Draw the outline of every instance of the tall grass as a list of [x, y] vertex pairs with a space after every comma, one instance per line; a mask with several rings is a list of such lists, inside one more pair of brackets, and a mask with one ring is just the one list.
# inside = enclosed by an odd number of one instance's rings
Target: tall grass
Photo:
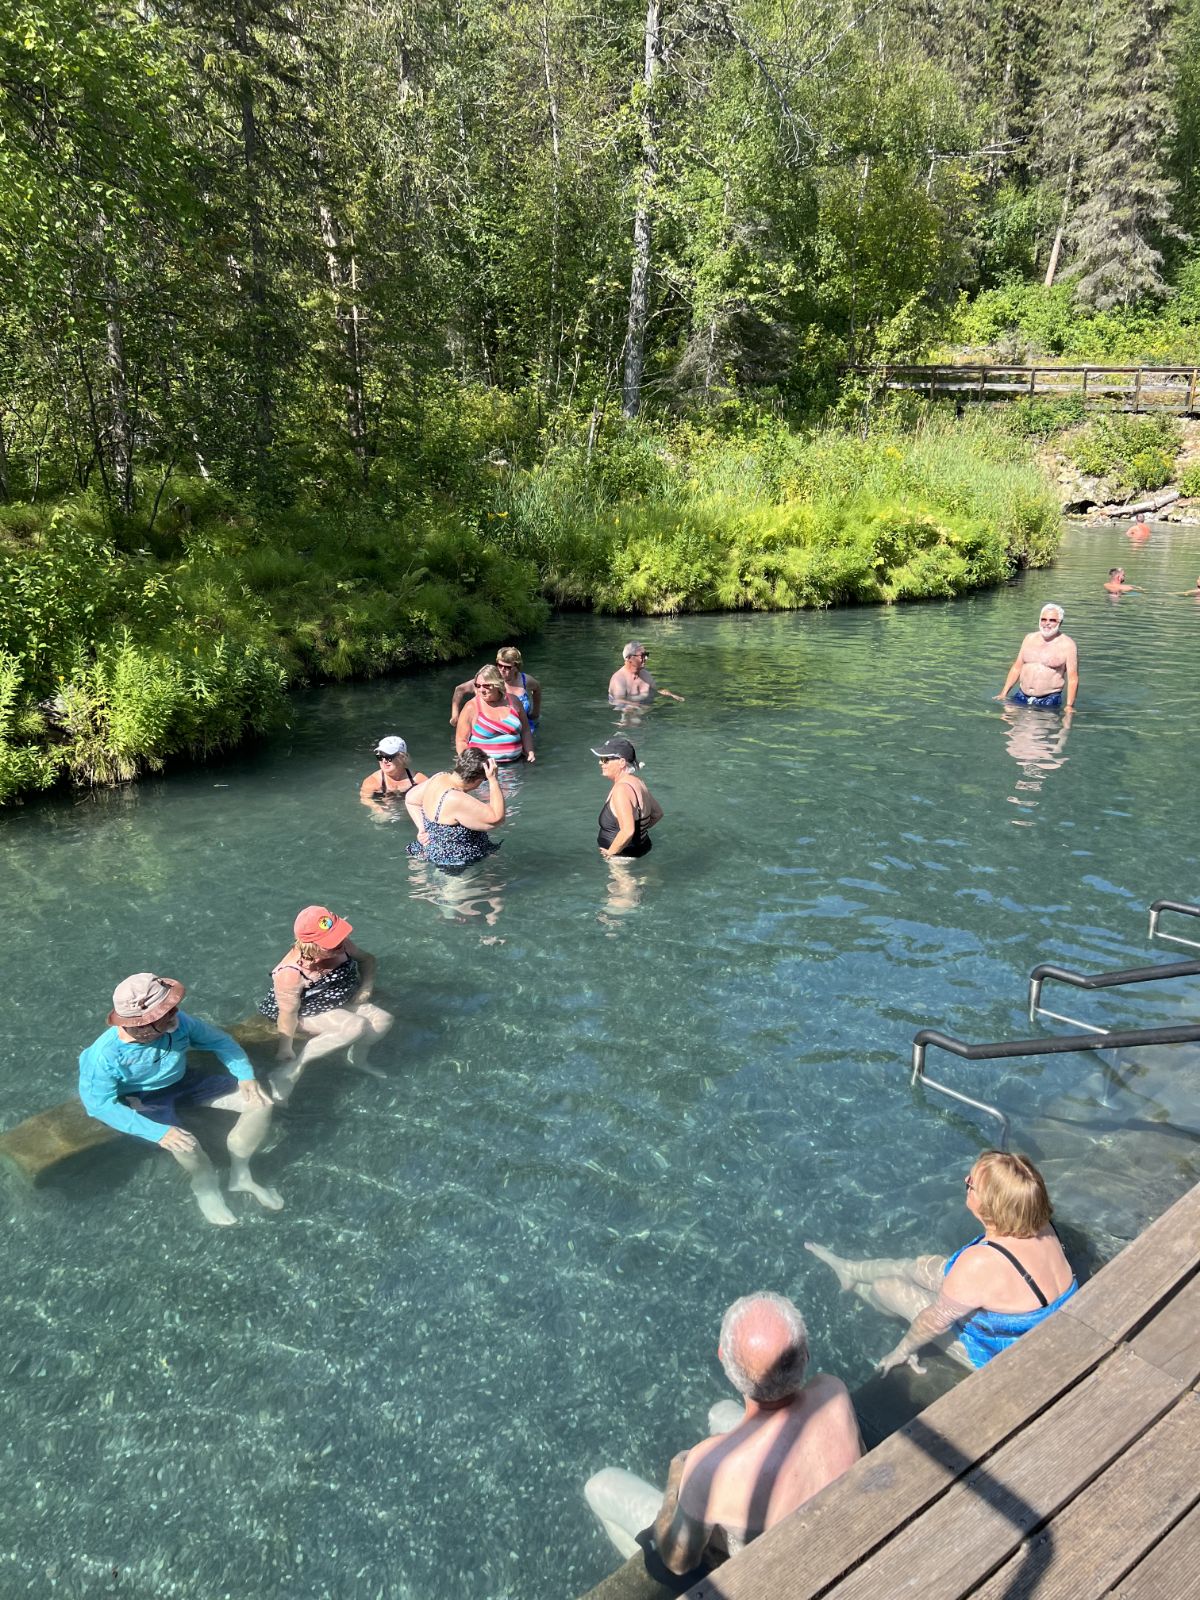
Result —
[[[685, 425], [658, 436], [654, 471], [643, 469], [636, 494], [622, 493], [628, 474], [613, 475], [607, 457], [597, 461], [577, 446], [561, 447], [531, 472], [514, 474], [504, 488], [502, 517], [508, 547], [535, 560], [544, 590], [558, 603], [587, 604], [608, 611], [658, 613], [720, 609], [773, 609], [942, 597], [1006, 579], [1022, 566], [1046, 564], [1056, 551], [1061, 524], [1057, 503], [1024, 441], [986, 419], [957, 422], [934, 418], [919, 433], [883, 432], [866, 440], [833, 428], [802, 437], [772, 425], [725, 438]], [[626, 443], [620, 452], [623, 463], [635, 454]]]

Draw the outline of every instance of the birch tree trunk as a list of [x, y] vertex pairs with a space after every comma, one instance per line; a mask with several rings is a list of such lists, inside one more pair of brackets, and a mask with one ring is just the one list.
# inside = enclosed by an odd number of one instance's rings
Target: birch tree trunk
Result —
[[128, 516], [133, 506], [133, 431], [119, 294], [107, 245], [107, 221], [101, 214], [96, 228], [104, 300], [106, 329], [105, 338], [107, 381], [109, 400], [109, 433], [114, 485], [120, 507]]
[[358, 463], [364, 483], [369, 482], [369, 460], [366, 436], [366, 415], [360, 306], [357, 302], [357, 265], [352, 242], [348, 265], [342, 264], [340, 231], [330, 207], [322, 202], [319, 207], [320, 224], [336, 318], [344, 349], [346, 376], [344, 392], [348, 434], [352, 451]]
[[662, 66], [660, 0], [648, 0], [645, 25], [642, 122], [643, 136], [642, 164], [633, 229], [633, 261], [625, 349], [624, 375], [622, 389], [622, 413], [628, 420], [637, 416], [640, 406], [645, 360], [645, 343], [649, 304], [649, 282], [652, 252], [652, 210], [660, 160], [657, 117], [654, 102], [654, 87]]
[[1053, 285], [1060, 257], [1066, 223], [1068, 219], [1072, 195], [1077, 156], [1073, 149], [1070, 156], [1060, 216], [1052, 246], [1047, 270], [1044, 281], [1044, 286], [1050, 289]]

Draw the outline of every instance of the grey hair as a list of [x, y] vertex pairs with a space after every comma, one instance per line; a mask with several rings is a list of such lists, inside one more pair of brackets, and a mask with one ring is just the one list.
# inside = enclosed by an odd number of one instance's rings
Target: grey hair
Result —
[[[810, 1354], [807, 1328], [801, 1313], [789, 1299], [770, 1291], [761, 1291], [740, 1298], [728, 1307], [721, 1322], [720, 1350], [723, 1369], [730, 1382], [745, 1399], [763, 1403], [772, 1402], [796, 1393], [802, 1388]], [[788, 1343], [779, 1358], [767, 1372], [756, 1378], [750, 1376], [735, 1352], [740, 1326], [751, 1309], [763, 1305], [771, 1306], [788, 1332]]]
[[1061, 622], [1065, 617], [1065, 611], [1063, 607], [1056, 603], [1049, 603], [1041, 605], [1039, 614], [1053, 611], [1057, 613], [1058, 619]]

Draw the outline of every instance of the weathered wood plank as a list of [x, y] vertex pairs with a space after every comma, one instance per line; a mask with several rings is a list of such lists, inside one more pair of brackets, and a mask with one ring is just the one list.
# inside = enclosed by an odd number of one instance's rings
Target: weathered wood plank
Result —
[[1029, 1540], [972, 1596], [972, 1600], [1085, 1600], [1099, 1600], [1174, 1524], [1200, 1497], [1200, 1397], [1186, 1393], [1158, 1424], [1140, 1438], [1046, 1527]]
[[1200, 1272], [1187, 1281], [1156, 1313], [1152, 1321], [1133, 1338], [1130, 1345], [1142, 1359], [1190, 1385], [1200, 1380]]
[[1200, 1184], [1187, 1193], [1109, 1263], [1057, 1314], [1083, 1322], [1114, 1342], [1122, 1339], [1190, 1274], [1200, 1257]]
[[1200, 1600], [1200, 1507], [1190, 1513], [1112, 1593], [1116, 1600]]
[[1161, 1417], [1184, 1391], [1178, 1381], [1141, 1361], [1129, 1348], [1120, 1348], [1079, 1385], [959, 1483], [923, 1515], [830, 1591], [830, 1600], [877, 1600], [881, 1597], [921, 1596], [921, 1600], [956, 1600], [979, 1583], [1033, 1531], [1065, 1505]]
[[1049, 1406], [1112, 1351], [1112, 1344], [1081, 1323], [1068, 1322], [1059, 1314], [1043, 1323], [1003, 1355], [967, 1379], [864, 1458], [805, 1507], [720, 1570], [719, 1580], [703, 1580], [688, 1593], [697, 1600], [715, 1600], [716, 1596], [762, 1597], [786, 1595], [788, 1600], [810, 1600], [917, 1517], [988, 1454]]

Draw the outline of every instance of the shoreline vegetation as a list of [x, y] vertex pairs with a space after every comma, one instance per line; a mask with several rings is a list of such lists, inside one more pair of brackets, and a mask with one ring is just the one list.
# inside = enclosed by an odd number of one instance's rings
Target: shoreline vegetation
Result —
[[131, 513], [117, 517], [96, 494], [0, 507], [0, 802], [67, 780], [83, 786], [126, 781], [177, 756], [199, 759], [281, 724], [290, 687], [378, 675], [450, 659], [538, 629], [554, 605], [641, 616], [738, 609], [771, 610], [944, 598], [1003, 581], [1024, 566], [1050, 562], [1060, 537], [1059, 505], [1028, 441], [991, 422], [931, 417], [877, 429], [865, 440], [843, 427], [796, 434], [769, 417], [727, 432], [695, 424], [617, 426], [597, 447], [567, 436], [523, 466], [511, 399], [479, 393], [471, 412], [489, 423], [457, 429], [451, 493], [392, 486], [258, 513], [216, 483], [178, 477], [140, 483]]

